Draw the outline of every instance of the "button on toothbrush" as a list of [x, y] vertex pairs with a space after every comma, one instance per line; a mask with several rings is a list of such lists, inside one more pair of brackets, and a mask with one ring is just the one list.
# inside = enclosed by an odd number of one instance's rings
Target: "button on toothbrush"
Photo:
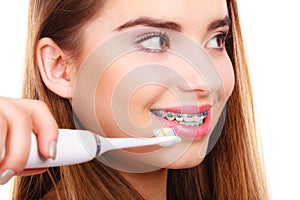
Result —
[[[125, 148], [146, 146], [155, 145], [159, 145], [165, 147], [177, 144], [177, 143], [181, 142], [181, 138], [177, 136], [173, 129], [169, 128], [159, 129], [155, 130], [154, 129], [156, 137], [154, 138], [107, 138], [94, 134], [89, 131], [84, 130], [80, 130], [60, 129], [58, 137], [56, 157], [54, 160], [50, 158], [46, 158], [41, 155], [38, 150], [36, 134], [32, 134], [31, 145], [30, 151], [29, 158], [25, 167], [26, 169], [39, 168], [44, 168], [58, 166], [78, 164], [80, 163], [87, 162], [103, 154], [108, 151]], [[164, 133], [164, 134], [159, 134], [160, 130]], [[168, 135], [164, 135], [167, 131]]]

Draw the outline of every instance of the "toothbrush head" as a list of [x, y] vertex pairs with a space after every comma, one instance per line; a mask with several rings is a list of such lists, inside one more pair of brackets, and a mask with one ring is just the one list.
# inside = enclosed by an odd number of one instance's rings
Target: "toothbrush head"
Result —
[[174, 128], [164, 128], [160, 129], [157, 129], [153, 130], [154, 135], [157, 137], [162, 137], [171, 136], [175, 136], [177, 135]]
[[161, 138], [163, 140], [163, 138], [166, 138], [166, 141], [163, 141], [158, 145], [165, 147], [173, 145], [181, 142], [181, 138], [178, 136], [177, 135], [174, 129], [175, 128], [163, 128], [161, 129], [157, 129], [153, 130], [153, 132], [156, 137], [157, 138]]
[[178, 136], [167, 136], [165, 137], [161, 137], [160, 143], [157, 145], [164, 147], [166, 147], [171, 146], [177, 144], [181, 142], [181, 138]]

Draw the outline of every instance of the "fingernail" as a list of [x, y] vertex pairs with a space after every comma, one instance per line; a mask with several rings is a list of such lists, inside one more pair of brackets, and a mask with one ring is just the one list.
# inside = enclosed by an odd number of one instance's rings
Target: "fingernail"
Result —
[[15, 171], [8, 169], [6, 170], [1, 174], [0, 179], [0, 184], [3, 185], [6, 183], [16, 174]]
[[57, 142], [56, 141], [52, 141], [51, 143], [50, 141], [49, 148], [49, 154], [50, 158], [55, 159], [57, 151]]

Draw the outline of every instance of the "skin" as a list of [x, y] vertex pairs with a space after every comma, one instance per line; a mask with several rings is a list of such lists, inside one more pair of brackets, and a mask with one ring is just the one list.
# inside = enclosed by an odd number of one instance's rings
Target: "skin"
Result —
[[28, 158], [28, 155], [30, 147], [30, 140], [32, 131], [37, 135], [40, 153], [46, 158], [50, 158], [49, 145], [51, 141], [57, 141], [58, 127], [55, 121], [45, 103], [41, 101], [21, 99], [15, 99], [0, 97], [0, 128], [1, 126], [0, 132], [1, 142], [0, 146], [1, 156], [5, 145], [6, 149], [5, 156], [1, 162], [0, 169], [1, 174], [5, 172], [5, 170], [11, 170], [15, 173], [8, 175], [11, 177], [1, 177], [0, 182], [1, 184], [5, 184], [13, 175], [18, 175], [22, 176], [36, 174], [44, 172], [46, 169], [23, 170]]
[[[224, 19], [227, 13], [226, 1], [214, 0], [204, 0], [200, 1], [192, 0], [183, 0], [173, 1], [169, 0], [161, 1], [141, 1], [135, 0], [129, 6], [123, 1], [112, 1], [106, 9], [106, 12], [99, 18], [88, 26], [85, 32], [85, 45], [81, 57], [82, 61], [92, 49], [96, 48], [96, 44], [100, 44], [106, 40], [125, 30], [118, 32], [113, 30], [120, 25], [130, 20], [143, 16], [154, 16], [159, 19], [175, 22], [182, 26], [182, 33], [195, 41], [204, 48], [215, 65], [221, 79], [225, 92], [225, 96], [221, 96], [221, 91], [216, 90], [212, 91], [216, 97], [214, 108], [212, 110], [213, 115], [212, 126], [215, 125], [222, 108], [232, 92], [234, 83], [234, 77], [231, 63], [226, 52], [217, 50], [213, 44], [211, 38], [221, 31], [228, 31], [228, 27], [222, 27], [208, 32], [204, 31], [209, 23], [216, 19]], [[128, 137], [128, 135], [119, 129], [117, 125], [115, 124], [111, 110], [111, 101], [114, 88], [122, 78], [124, 76], [137, 66], [147, 61], [160, 60], [160, 64], [170, 66], [187, 80], [192, 89], [186, 92], [195, 93], [200, 104], [212, 102], [211, 95], [200, 76], [195, 75], [195, 71], [191, 67], [182, 69], [183, 62], [174, 56], [168, 59], [164, 59], [159, 53], [149, 55], [139, 51], [138, 56], [132, 54], [120, 59], [112, 64], [101, 78], [96, 95], [97, 100], [96, 109], [102, 112], [97, 112], [98, 119], [101, 126], [105, 132], [109, 133], [108, 137]], [[167, 107], [178, 106], [178, 102], [173, 94], [165, 88], [153, 85], [138, 88], [138, 90], [130, 97], [129, 109], [131, 120], [138, 126], [143, 127], [151, 124], [151, 116], [149, 116], [149, 109], [158, 105], [162, 107]], [[125, 178], [146, 198], [157, 199], [164, 199], [166, 195], [166, 182], [167, 170], [160, 170], [155, 172], [146, 174], [136, 174], [122, 173]], [[184, 155], [166, 168], [183, 168], [192, 167], [198, 164], [203, 160], [207, 143], [207, 138], [193, 141], [192, 145], [185, 151]], [[198, 157], [194, 155], [201, 151], [202, 156]], [[132, 30], [138, 27], [129, 27], [126, 30]]]
[[[143, 16], [174, 22], [182, 26], [181, 32], [202, 47], [208, 55], [215, 66], [223, 85], [222, 89], [225, 95], [221, 96], [221, 92], [217, 89], [209, 93], [204, 81], [190, 66], [182, 70], [181, 66], [185, 64], [174, 56], [167, 59], [160, 59], [161, 53], [148, 54], [141, 52], [136, 53], [143, 59], [137, 59], [136, 55], [127, 57], [112, 64], [102, 77], [96, 90], [97, 105], [96, 103], [97, 116], [103, 130], [110, 130], [108, 137], [129, 137], [126, 133], [122, 132], [115, 123], [111, 111], [112, 90], [118, 83], [122, 77], [144, 60], [159, 60], [162, 64], [170, 66], [188, 82], [191, 88], [185, 92], [195, 95], [199, 104], [207, 103], [214, 104], [211, 110], [212, 116], [212, 127], [214, 127], [223, 108], [233, 89], [234, 83], [234, 76], [231, 63], [225, 49], [221, 50], [213, 38], [221, 32], [227, 32], [230, 28], [226, 26], [207, 31], [208, 24], [217, 19], [223, 19], [228, 15], [226, 0], [156, 0], [148, 1], [132, 0], [129, 7], [128, 2], [119, 0], [113, 0], [108, 3], [104, 13], [100, 14], [98, 18], [91, 21], [85, 28], [82, 50], [78, 57], [70, 61], [70, 56], [56, 45], [54, 41], [48, 38], [43, 38], [38, 42], [36, 54], [38, 65], [44, 82], [49, 89], [60, 96], [72, 100], [73, 85], [76, 79], [77, 71], [73, 68], [78, 68], [93, 49], [103, 42], [125, 30], [114, 31], [117, 27], [130, 20]], [[192, 143], [182, 156], [165, 168], [151, 173], [142, 174], [120, 173], [147, 199], [166, 199], [166, 192], [167, 168], [186, 168], [198, 165], [204, 159], [208, 140], [208, 136], [203, 139], [199, 139], [192, 141], [182, 141]], [[178, 106], [178, 102], [173, 94], [166, 88], [151, 85], [138, 89], [131, 97], [129, 103], [130, 120], [139, 127], [145, 127], [152, 123], [152, 117], [148, 110], [156, 106], [167, 107]], [[57, 139], [57, 127], [55, 122], [48, 124], [42, 123], [52, 117], [51, 115], [41, 116], [36, 112], [20, 109], [18, 105], [13, 106], [18, 109], [24, 111], [13, 116], [26, 116], [32, 126], [23, 124], [22, 129], [27, 131], [21, 131], [24, 138], [28, 138], [31, 126], [39, 136], [39, 147], [44, 156], [49, 157], [48, 144], [52, 141]], [[22, 172], [28, 154], [30, 140], [18, 142], [24, 146], [20, 156], [23, 160], [19, 165], [13, 165], [12, 156], [6, 155], [7, 160], [1, 164], [1, 171], [13, 168], [17, 173]], [[5, 115], [9, 112], [2, 109], [0, 121], [6, 121], [5, 124], [10, 127], [17, 126]], [[17, 136], [15, 132], [2, 129], [3, 135]], [[16, 100], [4, 100], [0, 104], [12, 103]], [[135, 151], [153, 151], [149, 148], [141, 149]], [[21, 105], [29, 108], [33, 103]], [[34, 104], [30, 109], [39, 110]], [[129, 65], [134, 60], [137, 65]], [[132, 30], [138, 27], [131, 27], [126, 30]], [[40, 130], [49, 130], [46, 134]], [[11, 151], [17, 148], [10, 146]], [[194, 155], [200, 152], [200, 156]], [[37, 173], [41, 171], [33, 171]]]
[[[227, 14], [227, 10], [226, 1], [215, 0], [211, 1], [204, 0], [200, 1], [181, 1], [133, 1], [131, 6], [126, 6], [126, 3], [121, 1], [111, 1], [106, 9], [106, 12], [88, 26], [85, 32], [85, 45], [79, 60], [84, 60], [90, 51], [106, 40], [118, 34], [123, 31], [136, 29], [138, 27], [130, 27], [119, 32], [113, 31], [119, 26], [130, 20], [143, 16], [154, 17], [160, 19], [175, 22], [182, 26], [181, 32], [204, 48], [215, 65], [221, 79], [223, 87], [212, 91], [210, 95], [203, 79], [196, 73], [192, 67], [181, 67], [187, 63], [184, 63], [176, 56], [165, 58], [160, 53], [147, 54], [143, 52], [139, 52], [135, 55], [129, 55], [122, 58], [112, 64], [101, 78], [96, 94], [97, 102], [97, 110], [102, 111], [97, 113], [98, 119], [104, 132], [109, 133], [108, 137], [128, 137], [128, 134], [121, 131], [114, 121], [113, 115], [111, 110], [112, 92], [123, 76], [138, 66], [148, 62], [154, 61], [167, 66], [172, 66], [172, 69], [182, 75], [186, 81], [190, 84], [191, 89], [185, 93], [191, 93], [196, 95], [200, 105], [207, 103], [210, 105], [215, 97], [214, 107], [211, 112], [213, 113], [212, 122], [212, 127], [214, 127], [221, 112], [222, 108], [233, 90], [234, 80], [232, 65], [226, 52], [216, 49], [213, 42], [212, 37], [216, 35], [221, 31], [228, 31], [229, 27], [220, 27], [211, 31], [205, 31], [208, 24], [216, 19], [223, 19]], [[151, 124], [152, 120], [148, 110], [156, 106], [167, 107], [179, 106], [179, 104], [174, 95], [165, 88], [154, 85], [150, 85], [138, 89], [130, 98], [129, 109], [131, 121], [138, 126], [143, 127]], [[170, 168], [185, 168], [194, 166], [200, 163], [204, 156], [199, 158], [194, 156], [195, 152], [201, 151], [205, 154], [205, 150], [200, 147], [206, 147], [208, 141], [206, 136], [206, 139], [193, 141], [193, 143], [180, 159], [168, 166]], [[221, 89], [225, 90], [225, 96], [221, 96]], [[172, 4], [172, 10], [168, 7]], [[118, 16], [113, 14], [118, 12]]]

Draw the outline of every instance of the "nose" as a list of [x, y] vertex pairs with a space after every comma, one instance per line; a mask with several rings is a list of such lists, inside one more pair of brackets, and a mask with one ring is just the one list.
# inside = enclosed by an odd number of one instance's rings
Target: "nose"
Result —
[[177, 84], [178, 88], [183, 92], [194, 92], [197, 96], [206, 97], [214, 93], [219, 89], [221, 85], [221, 81], [218, 73], [216, 69], [210, 60], [208, 61], [202, 62], [203, 66], [196, 66], [190, 63], [185, 62], [181, 62], [180, 67], [181, 68], [179, 73], [181, 77], [181, 81], [178, 81]]
[[189, 35], [189, 37], [183, 36], [185, 35], [176, 34], [176, 38], [173, 40], [173, 44], [170, 49], [170, 50], [175, 57], [171, 56], [173, 60], [172, 61], [177, 71], [180, 76], [180, 81], [177, 82], [178, 89], [185, 92], [193, 92], [199, 96], [207, 96], [212, 94], [219, 90], [222, 86], [222, 82], [218, 71], [210, 57], [202, 47], [200, 41], [197, 42], [197, 36], [193, 35]]
[[203, 77], [194, 70], [194, 72], [184, 72], [184, 75], [182, 72], [182, 77], [184, 81], [180, 81], [178, 84], [178, 87], [181, 91], [186, 92], [191, 92], [191, 91], [195, 92], [199, 95], [204, 96], [208, 96], [209, 94], [209, 87], [205, 81], [204, 81]]

